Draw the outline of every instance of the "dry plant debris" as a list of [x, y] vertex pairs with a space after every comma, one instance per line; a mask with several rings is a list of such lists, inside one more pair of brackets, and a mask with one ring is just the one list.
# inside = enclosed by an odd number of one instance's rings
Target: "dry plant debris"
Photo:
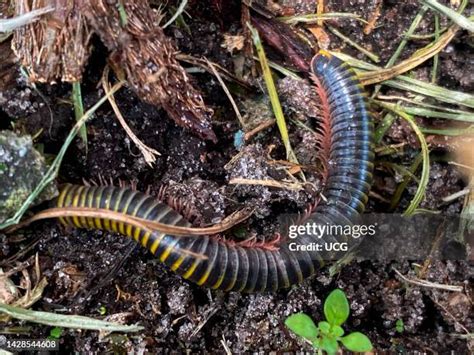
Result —
[[90, 53], [89, 43], [91, 34], [81, 10], [79, 2], [72, 0], [55, 0], [53, 4], [47, 4], [47, 1], [37, 0], [32, 1], [26, 0], [20, 0], [15, 3], [15, 14], [20, 15], [30, 11], [50, 5], [54, 5], [55, 11], [46, 16], [41, 20], [26, 26], [15, 31], [12, 43], [12, 48], [24, 67], [28, 70], [31, 82], [53, 83], [58, 79], [68, 82], [81, 81], [83, 70]]
[[215, 141], [216, 137], [209, 122], [212, 111], [206, 107], [199, 92], [193, 87], [186, 72], [176, 59], [177, 50], [173, 43], [165, 35], [159, 24], [160, 15], [148, 6], [148, 1], [143, 0], [135, 1], [123, 1], [124, 10], [128, 18], [125, 26], [117, 9], [118, 2], [101, 0], [103, 1], [86, 1], [84, 11], [92, 27], [112, 53], [110, 58], [115, 68], [123, 70], [129, 83], [143, 100], [152, 104], [161, 105], [178, 124], [194, 131], [203, 138]]
[[90, 1], [56, 0], [52, 3], [40, 0], [21, 0], [16, 3], [15, 14], [19, 15], [51, 4], [56, 10], [41, 20], [17, 30], [14, 35], [12, 46], [22, 65], [28, 70], [30, 81], [52, 83], [59, 79], [66, 82], [80, 82], [90, 53], [90, 41], [92, 33], [96, 33], [111, 52], [109, 59], [119, 76], [124, 72], [130, 85], [141, 99], [151, 104], [163, 107], [171, 118], [178, 124], [193, 131], [202, 138], [215, 141], [216, 137], [209, 121], [214, 112], [205, 105], [200, 94], [191, 83], [190, 77], [176, 59], [177, 50], [170, 39], [166, 37], [160, 24], [160, 14], [149, 6], [148, 1]]

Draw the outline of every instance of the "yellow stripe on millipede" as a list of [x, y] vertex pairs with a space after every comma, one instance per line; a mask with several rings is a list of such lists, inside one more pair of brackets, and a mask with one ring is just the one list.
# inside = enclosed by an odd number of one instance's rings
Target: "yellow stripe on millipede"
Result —
[[[64, 200], [67, 193], [71, 185], [66, 185], [62, 190], [58, 198], [57, 207], [64, 207]], [[67, 224], [66, 220], [62, 217], [60, 217], [59, 220], [65, 225]]]
[[146, 232], [142, 239], [141, 240], [141, 244], [143, 247], [147, 247], [147, 245], [149, 238], [151, 234], [151, 232]]
[[157, 250], [162, 239], [165, 235], [164, 233], [159, 233], [158, 236], [153, 242], [149, 249], [153, 255], [156, 253], [156, 249]]
[[[72, 202], [72, 206], [77, 207], [78, 207], [78, 204], [81, 191], [84, 189], [84, 186], [81, 186], [75, 194]], [[83, 227], [82, 226], [78, 217], [76, 216], [74, 216], [72, 217], [74, 225], [79, 228]]]
[[[193, 274], [199, 265], [202, 259], [194, 257], [194, 259], [195, 259], [191, 265], [182, 275], [183, 278], [185, 279], [189, 279]], [[204, 253], [207, 247], [207, 243], [205, 243], [201, 245], [201, 248], [198, 253]]]
[[[138, 228], [136, 228], [135, 232], [134, 239], [140, 242], [143, 247], [146, 247], [151, 233], [149, 232], [145, 232], [145, 233], [141, 240], [139, 240], [139, 237], [142, 230]], [[147, 219], [152, 210], [158, 205], [156, 203], [152, 203], [148, 209], [143, 215], [142, 217], [143, 219]]]
[[[134, 238], [138, 243], [139, 240], [140, 229], [139, 227], [135, 227], [135, 232], [134, 234], [132, 230], [134, 227], [130, 224], [128, 224], [127, 227], [126, 231], [126, 235], [130, 235], [129, 236]], [[134, 217], [135, 217], [139, 209], [145, 201], [146, 201], [147, 197], [145, 194], [136, 205], [134, 210], [130, 215]]]
[[196, 259], [193, 263], [189, 268], [182, 276], [185, 279], [187, 279], [192, 276], [192, 275], [201, 261], [201, 259], [197, 259], [196, 257]]
[[173, 271], [176, 271], [181, 265], [187, 256], [188, 255], [184, 254], [178, 258], [173, 264], [170, 269]]
[[[112, 192], [110, 192], [109, 196], [106, 196], [105, 204], [105, 208], [106, 210], [110, 210], [110, 204], [111, 200]], [[110, 221], [109, 219], [104, 219], [103, 221], [105, 229], [110, 231], [111, 230]], [[105, 191], [108, 189], [106, 188], [104, 191]]]
[[224, 276], [226, 275], [223, 275], [219, 277], [217, 281], [212, 287], [212, 289], [218, 289], [222, 283], [224, 279]]
[[[100, 206], [103, 192], [105, 188], [106, 187], [101, 187], [97, 188], [96, 192], [99, 192], [98, 196], [95, 197], [95, 207], [97, 208], [101, 207]], [[100, 218], [95, 218], [94, 220], [96, 228], [101, 229], [103, 229], [102, 223], [102, 219]], [[94, 192], [93, 197], [95, 194]]]
[[[163, 216], [169, 212], [170, 208], [162, 208], [162, 210], [159, 215], [154, 218], [153, 221], [159, 221]], [[143, 237], [141, 241], [141, 244], [145, 247], [147, 247], [148, 241], [151, 235], [151, 232], [147, 232]], [[152, 244], [149, 249], [154, 255], [158, 247], [160, 241], [154, 240], [153, 244]], [[150, 213], [151, 209], [156, 207], [156, 205], [153, 205], [150, 209]], [[155, 246], [155, 245], [156, 243], [159, 243]]]
[[[129, 206], [131, 202], [135, 196], [135, 194], [133, 191], [130, 196], [126, 202], [123, 208], [120, 212], [124, 214], [126, 214]], [[128, 235], [125, 232], [125, 224], [122, 222], [120, 222], [119, 225], [119, 232], [124, 235]]]
[[211, 288], [216, 289], [218, 289], [221, 285], [224, 279], [227, 267], [229, 255], [228, 254], [228, 249], [224, 249], [226, 254], [224, 260], [225, 258], [225, 266], [223, 266], [223, 268], [221, 272], [221, 274], [216, 282]]
[[[65, 198], [64, 205], [66, 207], [68, 207], [72, 205], [72, 202], [74, 194], [74, 190], [75, 186], [72, 186], [70, 190], [68, 192]], [[65, 220], [67, 225], [73, 225], [73, 222], [71, 221], [71, 217], [66, 217], [64, 218]]]
[[[116, 198], [115, 200], [115, 204], [113, 210], [115, 212], [117, 212], [120, 205], [121, 200], [125, 190], [123, 189], [119, 189], [119, 194]], [[111, 223], [111, 228], [114, 232], [118, 233], [117, 222], [118, 221], [112, 220]], [[113, 192], [112, 191], [111, 198], [113, 194]]]
[[[79, 196], [80, 196], [79, 206], [77, 207], [86, 207], [86, 203], [85, 202], [88, 189], [88, 187], [84, 187], [84, 189], [80, 192]], [[87, 227], [87, 222], [86, 217], [80, 217], [79, 220], [82, 227]]]
[[[94, 207], [93, 204], [94, 189], [89, 189], [86, 195], [87, 200], [86, 205], [87, 207], [92, 208]], [[95, 225], [94, 218], [91, 217], [87, 217], [87, 225], [90, 229], [94, 229], [95, 227]]]
[[[163, 262], [167, 261], [166, 260], [169, 256], [173, 249], [176, 245], [178, 241], [178, 238], [175, 237], [175, 239], [173, 243], [171, 243], [169, 247], [164, 251], [160, 257], [160, 261]], [[170, 225], [176, 225], [176, 223], [182, 219], [182, 216], [178, 214], [177, 213], [175, 217], [171, 222], [170, 220]], [[176, 267], [179, 267], [179, 263], [178, 266]]]
[[211, 271], [211, 270], [209, 267], [201, 278], [202, 279], [198, 280], [197, 284], [200, 286], [201, 286], [206, 282], [210, 275]]
[[171, 253], [176, 245], [178, 241], [178, 240], [176, 237], [175, 239], [166, 249], [159, 257], [160, 261], [164, 263]]
[[214, 263], [217, 257], [218, 251], [216, 249], [214, 257], [212, 261], [210, 259], [209, 262], [208, 267], [206, 271], [198, 281], [197, 283], [200, 287], [201, 286], [206, 282], [210, 275], [212, 268], [216, 267], [215, 266]]

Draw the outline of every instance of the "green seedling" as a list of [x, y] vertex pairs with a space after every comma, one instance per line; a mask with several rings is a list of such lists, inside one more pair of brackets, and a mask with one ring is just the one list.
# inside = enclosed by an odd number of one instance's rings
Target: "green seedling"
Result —
[[404, 323], [402, 319], [398, 319], [396, 322], [395, 328], [398, 333], [402, 333], [404, 330]]
[[49, 340], [50, 339], [60, 339], [61, 336], [63, 332], [63, 328], [59, 327], [55, 327], [50, 330]]
[[101, 306], [99, 309], [99, 314], [103, 316], [107, 313], [107, 310], [105, 306]]
[[327, 321], [320, 321], [317, 326], [310, 317], [304, 313], [300, 313], [292, 315], [286, 319], [285, 324], [290, 330], [310, 343], [311, 343], [318, 354], [323, 354], [323, 350], [328, 354], [335, 354], [339, 349], [341, 344], [348, 350], [356, 352], [364, 352], [371, 351], [373, 347], [368, 337], [359, 332], [354, 332], [344, 336], [345, 332], [341, 326], [348, 318], [350, 311], [349, 303], [344, 292], [340, 289], [336, 289], [331, 292], [325, 301], [324, 306], [324, 313]]

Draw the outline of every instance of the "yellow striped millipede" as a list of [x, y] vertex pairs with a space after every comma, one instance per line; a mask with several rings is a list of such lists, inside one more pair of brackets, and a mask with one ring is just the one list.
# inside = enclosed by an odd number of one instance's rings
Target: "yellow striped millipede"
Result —
[[[287, 246], [289, 241], [285, 240], [276, 251], [258, 246], [246, 247], [235, 245], [207, 236], [183, 237], [148, 231], [120, 222], [97, 218], [79, 217], [64, 217], [61, 222], [80, 228], [102, 229], [118, 232], [133, 238], [175, 272], [184, 278], [202, 286], [229, 291], [253, 292], [272, 291], [291, 286], [314, 274], [321, 264], [321, 260], [330, 258], [332, 254], [313, 251], [291, 252]], [[366, 204], [372, 181], [373, 163], [373, 123], [367, 107], [365, 94], [353, 70], [345, 63], [322, 51], [312, 60], [311, 69], [319, 94], [323, 94], [329, 119], [327, 124], [330, 139], [328, 173], [326, 183], [322, 193], [325, 197], [308, 217], [307, 222], [334, 225], [351, 225], [356, 223]], [[105, 209], [166, 224], [185, 227], [191, 225], [183, 216], [165, 204], [158, 202], [155, 198], [131, 189], [108, 186], [86, 186], [66, 185], [61, 188], [56, 207], [84, 207]], [[301, 235], [294, 241], [300, 244], [333, 240], [334, 236], [324, 235], [316, 241], [313, 235]], [[195, 257], [204, 254], [205, 259]]]

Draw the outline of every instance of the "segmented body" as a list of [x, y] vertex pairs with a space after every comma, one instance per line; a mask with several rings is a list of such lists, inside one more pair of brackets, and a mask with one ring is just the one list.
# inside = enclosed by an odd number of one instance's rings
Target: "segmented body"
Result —
[[[150, 233], [130, 225], [102, 219], [82, 217], [63, 218], [63, 223], [82, 228], [111, 230], [132, 237], [172, 270], [184, 278], [202, 286], [229, 291], [253, 292], [272, 291], [291, 286], [314, 274], [321, 264], [321, 260], [331, 258], [331, 254], [312, 251], [290, 252], [285, 243], [276, 251], [258, 247], [244, 247], [227, 243], [211, 237], [179, 237], [156, 232]], [[322, 193], [325, 197], [306, 221], [324, 224], [354, 224], [364, 209], [372, 180], [374, 154], [372, 145], [373, 124], [367, 108], [365, 96], [354, 72], [344, 63], [334, 57], [324, 54], [318, 54], [310, 65], [320, 87], [326, 94], [330, 123], [330, 142], [327, 183]], [[127, 188], [64, 185], [57, 201], [57, 207], [69, 206], [99, 208], [107, 209], [157, 222], [179, 226], [191, 226], [187, 220], [168, 206], [147, 195]], [[331, 241], [333, 237], [326, 235], [316, 241], [313, 235], [303, 235], [292, 241], [301, 244], [309, 244], [313, 242]], [[199, 258], [194, 255], [204, 255], [206, 259]]]

